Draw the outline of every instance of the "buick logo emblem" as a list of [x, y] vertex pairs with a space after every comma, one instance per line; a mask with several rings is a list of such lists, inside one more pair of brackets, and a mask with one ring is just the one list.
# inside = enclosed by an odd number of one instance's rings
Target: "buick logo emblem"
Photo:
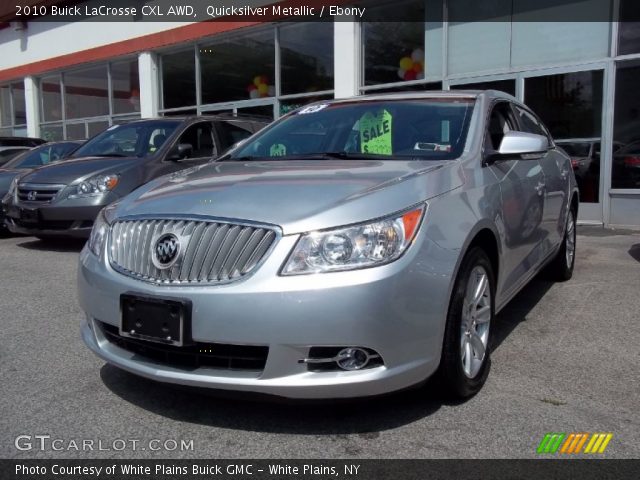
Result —
[[177, 260], [180, 252], [180, 242], [177, 236], [172, 233], [167, 233], [162, 235], [156, 240], [152, 254], [152, 261], [155, 266], [160, 269], [166, 269], [171, 267]]
[[29, 191], [27, 195], [27, 199], [31, 201], [35, 201], [37, 198], [37, 191]]

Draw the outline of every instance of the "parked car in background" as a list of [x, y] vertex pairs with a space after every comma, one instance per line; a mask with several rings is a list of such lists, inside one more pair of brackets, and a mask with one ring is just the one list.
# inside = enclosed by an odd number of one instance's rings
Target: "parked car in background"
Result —
[[164, 382], [303, 398], [353, 397], [380, 394], [419, 384], [436, 373], [450, 394], [467, 398], [479, 390], [487, 378], [494, 317], [544, 266], [559, 280], [569, 280], [574, 268], [578, 192], [569, 157], [558, 149], [537, 116], [514, 98], [502, 93], [457, 91], [376, 95], [315, 103], [288, 114], [212, 163], [156, 179], [102, 211], [80, 256], [77, 293], [86, 317], [81, 326], [84, 343], [103, 360], [136, 374]]
[[[14, 178], [29, 171], [42, 166], [68, 158], [70, 154], [80, 146], [83, 142], [79, 141], [64, 141], [47, 143], [34, 148], [23, 151], [6, 163], [0, 167], [0, 200], [8, 193], [10, 185]], [[0, 229], [6, 228], [4, 224], [4, 215], [1, 207], [0, 209]]]
[[0, 137], [0, 167], [17, 155], [25, 150], [45, 143], [45, 140], [37, 138], [25, 137]]
[[[556, 144], [560, 147], [570, 156], [572, 166], [580, 192], [581, 201], [586, 202], [599, 202], [599, 196], [601, 139], [599, 138], [580, 138], [560, 139], [556, 140]], [[613, 141], [613, 148], [614, 153], [624, 145], [622, 143]]]
[[636, 188], [640, 187], [640, 141], [634, 141], [614, 152], [612, 173], [613, 177], [613, 183], [619, 188]]
[[0, 146], [0, 168], [4, 166], [8, 162], [10, 161], [18, 155], [30, 149], [32, 147], [20, 146], [14, 146], [4, 147]]
[[176, 117], [142, 120], [120, 125], [114, 125], [90, 140], [73, 153], [73, 159], [59, 164], [48, 165], [16, 178], [2, 204], [6, 217], [6, 224], [12, 232], [47, 238], [58, 236], [88, 237], [94, 220], [101, 209], [156, 177], [210, 161], [215, 156], [235, 143], [250, 136], [268, 123], [265, 119], [219, 115], [207, 117]]
[[31, 137], [14, 137], [16, 136], [8, 137], [0, 137], [0, 147], [8, 147], [23, 146], [32, 148], [47, 142], [44, 139]]

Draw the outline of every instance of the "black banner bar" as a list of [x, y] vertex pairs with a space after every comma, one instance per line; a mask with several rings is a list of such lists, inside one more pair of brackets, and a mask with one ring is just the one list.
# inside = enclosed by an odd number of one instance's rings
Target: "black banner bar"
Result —
[[191, 480], [268, 480], [304, 479], [321, 480], [337, 479], [346, 480], [458, 480], [533, 479], [540, 480], [563, 479], [595, 480], [610, 479], [627, 480], [640, 478], [640, 460], [572, 459], [506, 460], [328, 460], [319, 459], [299, 460], [66, 460], [0, 460], [0, 480], [84, 480], [96, 479], [117, 480], [172, 480], [176, 479]]
[[[96, 21], [105, 22], [188, 22], [210, 21], [243, 22], [334, 21], [395, 22], [441, 22], [446, 20], [451, 23], [472, 22], [606, 22], [618, 20], [624, 22], [640, 22], [640, 2], [633, 0], [521, 0], [374, 0], [187, 0], [179, 2], [171, 0], [94, 0], [63, 2], [22, 2], [15, 0], [13, 13], [3, 12], [5, 21], [50, 22]], [[416, 16], [416, 9], [420, 10], [420, 14]]]

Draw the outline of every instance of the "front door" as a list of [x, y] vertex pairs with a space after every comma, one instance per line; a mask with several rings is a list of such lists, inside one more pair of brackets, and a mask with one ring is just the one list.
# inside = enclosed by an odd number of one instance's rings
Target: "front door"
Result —
[[[544, 176], [542, 168], [537, 158], [510, 158], [496, 160], [489, 167], [496, 176], [500, 184], [502, 205], [501, 217], [499, 221], [504, 239], [505, 249], [509, 251], [504, 256], [504, 274], [499, 281], [498, 289], [506, 295], [519, 287], [519, 282], [541, 262], [542, 256], [540, 247], [546, 235], [542, 227], [542, 220], [544, 208]], [[489, 118], [488, 130], [485, 139], [485, 149], [497, 151], [505, 133], [517, 129], [517, 123], [509, 102], [498, 102], [493, 108]]]

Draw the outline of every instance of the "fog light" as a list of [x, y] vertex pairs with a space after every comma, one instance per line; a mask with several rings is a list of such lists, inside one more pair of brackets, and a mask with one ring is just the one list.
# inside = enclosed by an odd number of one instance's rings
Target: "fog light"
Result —
[[351, 347], [342, 349], [338, 354], [336, 358], [336, 362], [341, 369], [348, 370], [358, 370], [363, 368], [368, 364], [370, 357], [364, 349]]

